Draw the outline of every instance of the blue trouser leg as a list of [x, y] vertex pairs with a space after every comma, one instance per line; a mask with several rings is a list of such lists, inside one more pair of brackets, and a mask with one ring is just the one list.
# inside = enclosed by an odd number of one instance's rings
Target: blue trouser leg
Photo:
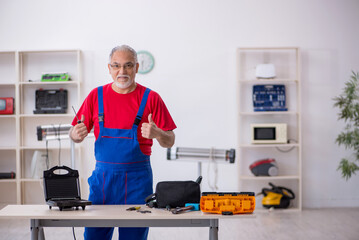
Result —
[[118, 228], [119, 236], [119, 240], [125, 240], [129, 239], [138, 240], [147, 239], [149, 228]]
[[[101, 169], [95, 170], [89, 180], [90, 188], [90, 193], [89, 200], [91, 200], [94, 205], [111, 204], [144, 204], [144, 200], [148, 195], [152, 194], [152, 171], [150, 167], [143, 168], [145, 169], [130, 171], [113, 171], [113, 169], [109, 171]], [[143, 240], [147, 239], [149, 228], [125, 228], [119, 227], [119, 240], [126, 239]], [[114, 228], [85, 228], [84, 238], [87, 240], [111, 240]]]
[[114, 228], [98, 228], [86, 227], [85, 230], [84, 234], [84, 238], [87, 240], [111, 240], [113, 234]]

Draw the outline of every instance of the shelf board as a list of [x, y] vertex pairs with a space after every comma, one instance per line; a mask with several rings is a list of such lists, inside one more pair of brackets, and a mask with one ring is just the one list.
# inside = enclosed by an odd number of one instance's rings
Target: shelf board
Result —
[[34, 183], [39, 182], [39, 183], [43, 181], [43, 179], [39, 179], [27, 178], [23, 178], [19, 180], [22, 182], [33, 182]]
[[20, 82], [20, 85], [33, 85], [37, 86], [38, 85], [42, 86], [47, 85], [76, 85], [80, 82], [76, 81], [62, 81], [46, 82], [37, 81], [35, 82]]
[[0, 118], [14, 118], [17, 116], [13, 114], [14, 115], [0, 115]]
[[284, 176], [240, 176], [240, 179], [243, 180], [284, 180], [297, 179], [297, 181], [300, 177], [297, 175], [286, 175]]
[[16, 147], [14, 146], [0, 146], [0, 150], [16, 150]]
[[238, 48], [240, 52], [241, 51], [255, 51], [259, 50], [257, 51], [270, 50], [299, 50], [299, 47], [291, 46], [288, 46], [284, 47], [242, 47]]
[[[43, 182], [43, 178], [21, 178], [20, 181], [24, 183], [28, 182], [31, 183], [37, 183], [37, 182], [41, 184]], [[79, 179], [80, 180], [82, 180], [81, 176]]]
[[16, 183], [16, 179], [0, 179], [0, 184], [3, 183]]
[[298, 143], [294, 144], [245, 144], [239, 145], [239, 148], [265, 148], [282, 147], [298, 147], [301, 145]]
[[269, 115], [297, 115], [298, 113], [299, 112], [291, 111], [260, 111], [256, 112], [240, 112], [239, 115], [248, 116], [252, 116]]
[[51, 53], [68, 52], [73, 52], [73, 53], [81, 51], [78, 49], [50, 49], [48, 50], [29, 50], [19, 51], [19, 53]]
[[6, 86], [15, 87], [16, 83], [15, 82], [13, 83], [1, 83], [0, 81], [0, 86]]
[[0, 54], [9, 54], [10, 53], [11, 54], [15, 54], [17, 52], [15, 51], [1, 51]]
[[296, 83], [299, 81], [295, 79], [241, 79], [238, 81], [242, 84], [265, 84], [282, 83]]
[[[27, 146], [24, 146], [20, 147], [20, 150], [46, 150], [46, 148], [47, 147], [35, 147]], [[72, 148], [68, 146], [61, 146], [61, 150], [68, 150]], [[57, 150], [60, 148], [58, 147], [48, 147], [47, 149], [50, 150]], [[79, 149], [79, 147], [75, 146], [75, 149]]]
[[274, 213], [278, 212], [282, 213], [287, 212], [300, 212], [301, 210], [297, 207], [291, 207], [287, 209], [268, 209], [263, 207], [259, 207], [254, 210], [254, 213], [258, 212], [261, 213], [267, 212]]
[[75, 117], [74, 114], [20, 114], [20, 117], [25, 118], [36, 118], [43, 117], [41, 118], [52, 117]]

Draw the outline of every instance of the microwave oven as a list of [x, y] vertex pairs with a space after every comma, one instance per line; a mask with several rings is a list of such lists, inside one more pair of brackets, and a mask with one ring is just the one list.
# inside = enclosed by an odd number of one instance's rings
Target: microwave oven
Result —
[[287, 124], [283, 123], [258, 123], [254, 124], [251, 124], [251, 128], [252, 136], [251, 143], [254, 144], [280, 144], [287, 143]]
[[11, 97], [4, 97], [6, 98], [0, 97], [0, 114], [13, 114], [14, 112], [14, 99]]

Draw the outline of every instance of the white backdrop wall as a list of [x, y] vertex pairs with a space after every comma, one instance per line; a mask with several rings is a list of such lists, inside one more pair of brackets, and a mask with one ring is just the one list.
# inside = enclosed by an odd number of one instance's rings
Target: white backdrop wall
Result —
[[[341, 158], [351, 153], [335, 145], [335, 138], [345, 124], [338, 121], [332, 98], [340, 93], [345, 81], [349, 79], [352, 70], [359, 71], [359, 33], [356, 28], [359, 21], [359, 0], [307, 0], [303, 1], [285, 0], [212, 0], [152, 1], [140, 0], [134, 1], [112, 0], [94, 1], [84, 0], [40, 1], [0, 0], [0, 50], [82, 49], [83, 53], [83, 99], [94, 87], [111, 81], [107, 68], [108, 54], [112, 47], [121, 44], [127, 44], [138, 50], [148, 50], [154, 55], [156, 63], [154, 70], [149, 75], [137, 75], [137, 81], [160, 93], [167, 105], [178, 127], [176, 131], [176, 146], [200, 147], [235, 148], [237, 144], [236, 63], [236, 47], [297, 46], [302, 50], [302, 71], [303, 175], [303, 207], [359, 206], [358, 175], [347, 181], [343, 180], [336, 169]], [[152, 161], [155, 183], [164, 180], [182, 180], [195, 179], [197, 174], [196, 162], [174, 162], [166, 160], [166, 151], [154, 143]], [[218, 169], [218, 191], [238, 191], [237, 165], [219, 164]], [[82, 174], [87, 177], [94, 166], [93, 149], [93, 139], [88, 139], [83, 143], [87, 152], [81, 162], [84, 167]], [[209, 190], [206, 179], [213, 179], [214, 173], [212, 167], [207, 175], [208, 165], [203, 165], [204, 180], [203, 190]]]

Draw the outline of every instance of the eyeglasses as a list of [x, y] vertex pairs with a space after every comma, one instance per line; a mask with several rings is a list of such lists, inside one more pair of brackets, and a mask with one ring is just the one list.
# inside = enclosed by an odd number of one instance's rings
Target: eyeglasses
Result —
[[109, 64], [112, 69], [115, 70], [120, 70], [122, 68], [125, 70], [132, 70], [134, 68], [135, 64], [131, 62], [127, 63], [122, 66], [118, 64]]

